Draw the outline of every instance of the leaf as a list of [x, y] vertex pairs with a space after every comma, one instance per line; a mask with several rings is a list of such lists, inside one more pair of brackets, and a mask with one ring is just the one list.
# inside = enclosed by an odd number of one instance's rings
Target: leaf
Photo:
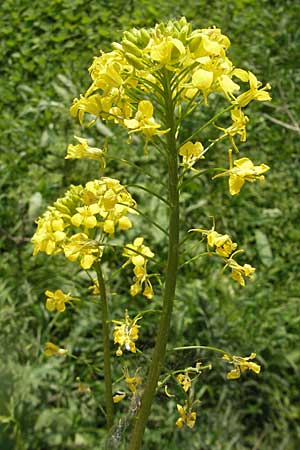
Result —
[[55, 83], [52, 83], [52, 85], [55, 91], [64, 101], [68, 102], [70, 101], [71, 93], [66, 89], [59, 85]]
[[107, 137], [112, 137], [114, 134], [109, 128], [100, 121], [100, 120], [100, 119], [95, 122], [96, 127], [101, 134]]
[[273, 257], [272, 250], [271, 248], [267, 237], [266, 234], [259, 230], [255, 230], [256, 247], [257, 247], [258, 254], [262, 262], [266, 267], [270, 267], [272, 265]]
[[12, 422], [14, 422], [14, 419], [12, 417], [8, 416], [0, 416], [0, 423], [5, 424]]
[[43, 148], [47, 147], [47, 146], [49, 142], [49, 134], [47, 129], [44, 129], [44, 130], [41, 136], [40, 142], [40, 146]]
[[62, 83], [73, 93], [76, 94], [76, 88], [72, 81], [69, 78], [62, 74], [58, 74], [57, 77], [60, 81]]
[[31, 220], [35, 219], [38, 215], [40, 208], [42, 204], [42, 196], [40, 192], [35, 192], [30, 198], [29, 200], [28, 215], [30, 219]]

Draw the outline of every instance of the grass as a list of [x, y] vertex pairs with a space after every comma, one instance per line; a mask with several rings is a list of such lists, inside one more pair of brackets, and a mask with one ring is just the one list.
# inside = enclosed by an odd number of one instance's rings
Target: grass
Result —
[[[214, 370], [202, 374], [197, 394], [202, 402], [198, 410], [199, 422], [194, 431], [173, 430], [177, 416], [175, 403], [158, 394], [145, 442], [146, 450], [190, 448], [194, 450], [296, 450], [300, 438], [299, 415], [299, 293], [298, 268], [300, 261], [298, 222], [299, 172], [299, 99], [297, 94], [300, 76], [297, 60], [297, 44], [299, 36], [299, 6], [292, 2], [237, 0], [225, 4], [221, 1], [205, 2], [177, 1], [158, 6], [149, 1], [112, 2], [52, 1], [35, 7], [26, 0], [15, 2], [5, 0], [1, 10], [1, 55], [3, 59], [1, 92], [2, 114], [0, 119], [1, 141], [1, 173], [0, 246], [1, 250], [0, 341], [0, 374], [2, 382], [0, 393], [0, 448], [22, 450], [102, 449], [104, 419], [98, 403], [103, 396], [102, 373], [83, 363], [83, 358], [101, 367], [101, 341], [98, 322], [98, 305], [87, 303], [63, 316], [53, 317], [44, 308], [44, 289], [64, 288], [86, 298], [89, 283], [84, 274], [57, 258], [33, 257], [30, 239], [34, 229], [34, 219], [72, 183], [82, 183], [99, 173], [91, 164], [63, 162], [66, 146], [81, 129], [68, 115], [68, 106], [88, 82], [87, 68], [99, 48], [108, 49], [110, 41], [117, 40], [123, 30], [135, 26], [150, 26], [164, 18], [186, 15], [198, 28], [215, 24], [231, 37], [231, 57], [239, 65], [249, 67], [265, 82], [271, 82], [273, 101], [270, 105], [254, 105], [249, 108], [249, 139], [241, 149], [242, 154], [272, 166], [264, 185], [245, 186], [242, 197], [229, 197], [225, 178], [212, 181], [210, 176], [200, 177], [191, 182], [183, 197], [183, 220], [185, 228], [211, 227], [211, 214], [221, 232], [227, 232], [246, 249], [241, 259], [258, 268], [255, 278], [244, 290], [232, 284], [214, 260], [202, 258], [182, 268], [179, 279], [171, 345], [211, 344], [245, 356], [256, 350], [263, 374], [230, 383], [225, 379], [226, 366], [207, 352], [187, 352], [180, 363], [189, 365], [198, 360], [212, 362]], [[113, 128], [108, 138], [111, 154], [129, 156], [130, 160], [144, 168], [148, 162], [153, 174], [164, 177], [153, 148], [148, 159], [142, 156], [142, 141], [136, 140], [131, 151], [124, 135]], [[128, 273], [110, 285], [114, 315], [119, 318], [126, 304], [133, 314], [140, 308], [139, 302], [127, 297]], [[80, 361], [47, 359], [41, 354], [44, 342], [52, 340], [72, 350]], [[158, 201], [132, 187], [133, 193], [146, 213], [154, 220], [164, 221], [163, 210]], [[145, 179], [142, 175], [116, 161], [110, 161], [107, 174], [137, 184]], [[141, 231], [155, 247], [155, 252], [163, 258], [166, 252], [162, 235], [138, 218]], [[152, 346], [156, 317], [147, 315], [141, 343], [145, 352]], [[227, 166], [226, 148], [220, 144], [210, 157], [211, 165]], [[97, 142], [103, 142], [109, 132], [93, 129], [84, 132]], [[197, 243], [194, 238], [187, 243], [187, 255], [193, 256]], [[106, 273], [118, 265], [117, 257], [112, 257]], [[126, 440], [127, 428], [122, 424], [117, 432]], [[170, 356], [169, 367], [178, 367], [176, 356]], [[203, 118], [200, 113], [187, 127], [193, 127]], [[114, 376], [119, 376], [121, 368], [116, 365]]]

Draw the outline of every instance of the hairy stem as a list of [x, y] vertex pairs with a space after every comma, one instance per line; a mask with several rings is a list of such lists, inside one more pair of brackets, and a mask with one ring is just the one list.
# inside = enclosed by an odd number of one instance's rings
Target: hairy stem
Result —
[[95, 266], [95, 268], [97, 275], [99, 287], [101, 303], [102, 321], [103, 348], [104, 366], [105, 397], [106, 413], [106, 422], [108, 430], [112, 427], [113, 423], [113, 411], [112, 388], [112, 382], [110, 360], [110, 352], [109, 331], [108, 310], [107, 297], [106, 292], [105, 283], [102, 271], [101, 264], [98, 262]]
[[135, 422], [129, 443], [128, 450], [139, 450], [141, 446], [143, 436], [152, 405], [165, 356], [168, 337], [175, 294], [177, 268], [178, 267], [179, 227], [179, 203], [178, 180], [178, 159], [175, 132], [176, 134], [174, 106], [170, 85], [169, 74], [167, 73], [165, 85], [165, 97], [166, 121], [170, 130], [166, 136], [167, 140], [168, 158], [168, 201], [170, 204], [169, 211], [169, 235], [168, 256], [166, 268], [166, 278], [163, 299], [163, 304], [155, 347], [153, 352], [146, 384], [141, 402], [141, 407]]

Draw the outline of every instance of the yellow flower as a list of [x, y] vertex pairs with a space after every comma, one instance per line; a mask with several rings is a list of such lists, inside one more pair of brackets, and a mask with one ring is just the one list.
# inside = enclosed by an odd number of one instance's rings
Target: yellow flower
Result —
[[234, 161], [234, 167], [232, 167], [232, 153], [230, 149], [229, 151], [230, 169], [224, 172], [213, 177], [213, 179], [223, 176], [229, 176], [229, 191], [231, 195], [235, 195], [239, 193], [245, 181], [254, 182], [255, 180], [264, 181], [264, 175], [261, 175], [270, 169], [270, 167], [264, 164], [262, 164], [255, 166], [252, 161], [248, 158], [244, 157]]
[[206, 236], [208, 245], [211, 247], [216, 247], [216, 253], [220, 255], [221, 256], [227, 257], [237, 248], [237, 244], [233, 242], [232, 241], [228, 234], [223, 235], [215, 231], [213, 226], [212, 230], [196, 229], [192, 229], [188, 231], [194, 231], [202, 233], [203, 236]]
[[250, 370], [256, 373], [257, 374], [259, 374], [261, 369], [260, 365], [259, 365], [249, 360], [253, 360], [256, 356], [257, 355], [254, 353], [250, 353], [252, 354], [248, 357], [230, 356], [226, 354], [221, 358], [229, 362], [234, 365], [234, 369], [233, 369], [228, 373], [227, 374], [227, 379], [236, 379], [240, 378], [241, 373]]
[[101, 105], [101, 97], [99, 94], [95, 94], [88, 97], [81, 95], [79, 99], [75, 98], [70, 109], [71, 116], [78, 117], [81, 126], [83, 122], [84, 113], [88, 113], [95, 116], [99, 116], [102, 108]]
[[67, 154], [65, 159], [72, 159], [87, 158], [100, 161], [103, 168], [105, 168], [106, 164], [104, 156], [105, 152], [101, 149], [89, 146], [88, 142], [86, 139], [75, 136], [75, 137], [80, 143], [76, 145], [70, 144], [67, 149]]
[[134, 240], [133, 244], [127, 244], [124, 248], [123, 256], [129, 257], [123, 267], [124, 267], [131, 263], [134, 265], [134, 282], [130, 288], [130, 294], [134, 296], [138, 295], [143, 289], [143, 295], [150, 300], [153, 296], [153, 289], [147, 273], [147, 258], [151, 258], [155, 255], [148, 246], [143, 245], [144, 239], [145, 238], [139, 237]]
[[183, 373], [185, 374], [181, 373], [176, 376], [177, 380], [182, 387], [185, 392], [186, 392], [190, 389], [191, 385], [191, 380], [189, 376], [188, 372]]
[[214, 76], [213, 77], [213, 72], [199, 68], [193, 73], [192, 80], [192, 86], [203, 91], [208, 91], [211, 86], [212, 85]]
[[65, 311], [65, 304], [71, 302], [69, 301], [73, 299], [72, 298], [70, 294], [66, 294], [61, 290], [57, 290], [54, 292], [47, 290], [46, 289], [45, 294], [48, 297], [46, 301], [46, 307], [49, 311], [53, 311], [57, 310], [57, 311], [61, 312]]
[[136, 349], [135, 342], [139, 336], [139, 330], [140, 326], [137, 325], [137, 321], [141, 319], [141, 316], [137, 316], [132, 320], [129, 316], [127, 310], [125, 312], [125, 321], [119, 321], [113, 320], [112, 322], [116, 324], [113, 332], [114, 338], [114, 343], [119, 345], [116, 353], [117, 356], [121, 356], [123, 353], [122, 348], [124, 347], [128, 351], [133, 352], [131, 353], [136, 353]]
[[164, 134], [168, 132], [168, 130], [157, 130], [162, 126], [154, 120], [153, 115], [153, 107], [152, 103], [148, 100], [141, 100], [138, 105], [138, 111], [133, 119], [125, 119], [124, 122], [125, 127], [129, 129], [129, 133], [140, 132], [140, 131], [144, 133], [146, 137], [146, 141], [145, 150], [146, 151], [148, 142], [151, 137], [156, 134]]
[[189, 141], [179, 148], [179, 155], [183, 157], [183, 164], [188, 166], [191, 167], [197, 160], [201, 158], [202, 159], [205, 157], [200, 154], [203, 152], [203, 145], [199, 142], [191, 143], [193, 142]]
[[231, 258], [227, 259], [225, 268], [230, 267], [232, 271], [231, 274], [231, 278], [239, 282], [241, 286], [245, 287], [245, 282], [244, 277], [247, 277], [251, 279], [251, 278], [254, 273], [256, 269], [250, 265], [248, 264], [244, 264], [244, 266], [239, 265], [235, 260]]
[[100, 293], [98, 280], [97, 279], [93, 279], [93, 283], [95, 283], [88, 288], [91, 291], [93, 295], [99, 295]]
[[196, 412], [193, 412], [190, 408], [187, 401], [186, 401], [184, 405], [184, 406], [177, 404], [177, 409], [180, 415], [176, 422], [176, 426], [180, 428], [182, 428], [185, 424], [188, 428], [192, 429], [194, 427], [196, 420]]
[[226, 75], [223, 74], [218, 77], [218, 81], [219, 85], [221, 91], [225, 94], [229, 101], [235, 99], [233, 92], [240, 90], [240, 86], [231, 80], [230, 76]]
[[97, 220], [95, 216], [96, 214], [100, 212], [100, 208], [98, 204], [92, 204], [90, 205], [76, 208], [77, 213], [71, 217], [71, 222], [74, 226], [78, 227], [83, 226], [87, 228], [95, 228], [97, 225]]
[[143, 246], [144, 238], [142, 237], [138, 237], [134, 240], [133, 244], [127, 244], [124, 248], [123, 256], [124, 256], [128, 257], [128, 261], [124, 264], [128, 265], [130, 262], [135, 266], [143, 266], [146, 261], [147, 258], [151, 258], [155, 255], [154, 254], [150, 249], [150, 248], [144, 245]]
[[86, 270], [90, 269], [96, 260], [100, 258], [102, 254], [102, 249], [99, 247], [95, 247], [95, 244], [91, 241], [89, 239], [87, 235], [83, 233], [79, 233], [72, 236], [64, 247], [64, 253], [67, 259], [71, 261], [76, 261], [79, 257], [81, 267]]
[[222, 256], [228, 256], [236, 249], [237, 245], [236, 243], [232, 242], [231, 238], [226, 234], [222, 235], [213, 230], [209, 230], [207, 234], [207, 237], [208, 245], [212, 247], [215, 246], [216, 248], [216, 253], [217, 253]]
[[155, 42], [151, 39], [145, 51], [146, 52], [150, 51], [150, 56], [153, 60], [158, 62], [164, 66], [166, 66], [172, 70], [171, 66], [178, 63], [185, 55], [186, 51], [185, 47], [182, 42], [178, 39], [174, 38], [170, 36], [168, 36], [161, 39], [157, 40], [159, 42]]
[[65, 356], [68, 352], [66, 349], [60, 348], [56, 345], [50, 342], [47, 342], [45, 346], [44, 352], [45, 356], [49, 357], [52, 356]]
[[126, 216], [122, 216], [118, 221], [119, 229], [122, 230], [126, 230], [131, 228], [132, 227], [132, 223], [128, 217]]
[[231, 110], [232, 125], [226, 128], [223, 128], [218, 126], [217, 128], [221, 130], [227, 135], [228, 135], [231, 141], [232, 145], [234, 145], [233, 137], [238, 134], [240, 137], [241, 142], [245, 142], [247, 137], [246, 132], [246, 126], [249, 121], [249, 117], [245, 116], [241, 108], [239, 107], [235, 107], [235, 108]]
[[113, 397], [113, 403], [118, 403], [124, 399], [126, 395], [126, 393], [124, 392], [118, 391]]
[[33, 255], [36, 256], [40, 251], [44, 252], [48, 255], [55, 253], [61, 252], [61, 246], [66, 237], [66, 233], [64, 232], [65, 224], [62, 218], [61, 218], [56, 214], [48, 210], [44, 215], [37, 220], [37, 229], [32, 238], [32, 243], [34, 244], [34, 248]]
[[268, 83], [261, 89], [262, 84], [251, 71], [248, 72], [244, 70], [240, 69], [235, 69], [233, 73], [234, 75], [246, 83], [248, 80], [250, 89], [236, 98], [236, 102], [242, 107], [244, 107], [248, 105], [250, 101], [254, 100], [263, 101], [270, 101], [271, 97], [269, 93], [265, 91], [272, 89], [269, 83]]
[[126, 367], [124, 370], [125, 381], [128, 387], [132, 393], [136, 393], [137, 389], [137, 385], [138, 387], [142, 382], [142, 378], [138, 376], [137, 375], [137, 370], [135, 376], [131, 377], [128, 372], [128, 370]]

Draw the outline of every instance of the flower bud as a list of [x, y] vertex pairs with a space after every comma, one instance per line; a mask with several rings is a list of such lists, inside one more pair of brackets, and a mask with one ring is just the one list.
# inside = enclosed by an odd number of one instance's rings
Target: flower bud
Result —
[[122, 42], [122, 47], [124, 50], [124, 51], [134, 55], [138, 57], [141, 57], [142, 55], [142, 51], [133, 43], [126, 39], [123, 39]]
[[133, 29], [130, 31], [125, 31], [123, 34], [124, 38], [136, 44], [138, 41], [139, 34], [137, 29]]
[[140, 36], [139, 43], [142, 47], [146, 47], [149, 42], [150, 38], [150, 36], [147, 30], [143, 28], [141, 29], [140, 30]]
[[128, 53], [124, 55], [128, 62], [136, 69], [140, 70], [145, 69], [145, 66], [142, 60], [133, 55], [133, 54]]

